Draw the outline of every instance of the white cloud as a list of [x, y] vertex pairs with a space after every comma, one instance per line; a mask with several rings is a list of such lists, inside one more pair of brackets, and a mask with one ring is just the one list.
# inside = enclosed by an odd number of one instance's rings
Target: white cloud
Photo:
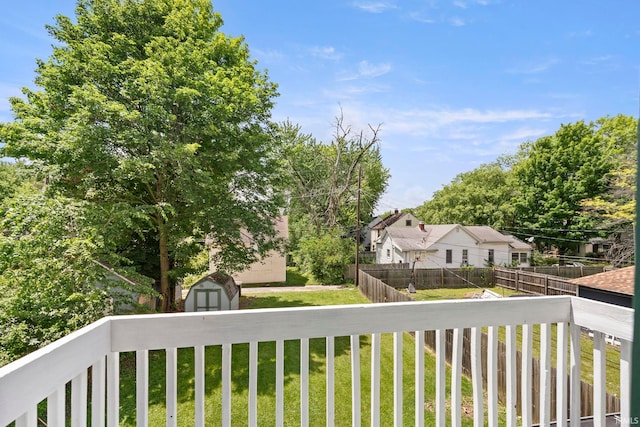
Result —
[[537, 138], [549, 133], [547, 129], [535, 128], [523, 127], [501, 136], [500, 139], [504, 141], [515, 141], [524, 142], [532, 139]]
[[585, 38], [590, 37], [592, 36], [592, 32], [589, 28], [588, 30], [586, 30], [570, 32], [568, 35], [571, 38]]
[[461, 18], [456, 16], [449, 18], [449, 23], [454, 26], [459, 27], [464, 26], [468, 23]]
[[359, 75], [363, 77], [370, 78], [378, 77], [388, 73], [391, 69], [391, 65], [388, 63], [376, 64], [372, 64], [365, 60], [360, 62], [358, 67]]
[[365, 60], [358, 63], [358, 71], [355, 73], [343, 74], [336, 79], [339, 81], [347, 81], [361, 79], [372, 79], [386, 74], [390, 72], [392, 68], [391, 64], [387, 63], [373, 64]]
[[409, 13], [409, 18], [413, 20], [421, 23], [432, 24], [436, 23], [436, 19], [432, 18], [430, 14], [426, 12], [425, 12], [414, 11]]
[[342, 53], [338, 52], [335, 48], [330, 46], [322, 47], [317, 46], [309, 48], [309, 53], [313, 56], [318, 57], [323, 59], [334, 60], [338, 60], [343, 57]]
[[391, 9], [396, 9], [397, 5], [393, 2], [385, 1], [358, 1], [353, 3], [353, 6], [364, 11], [371, 13], [381, 13]]
[[507, 70], [508, 73], [515, 74], [536, 74], [544, 72], [560, 62], [557, 58], [551, 58], [546, 60], [526, 63], [511, 68]]
[[467, 9], [468, 6], [466, 2], [459, 0], [454, 0], [453, 3], [454, 6], [463, 9]]

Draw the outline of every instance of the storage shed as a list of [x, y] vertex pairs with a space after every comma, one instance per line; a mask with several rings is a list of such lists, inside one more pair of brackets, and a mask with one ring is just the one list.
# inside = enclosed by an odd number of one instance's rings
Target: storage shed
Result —
[[187, 312], [208, 311], [237, 310], [239, 306], [240, 289], [236, 284], [232, 277], [218, 272], [214, 272], [200, 279], [190, 288], [185, 300], [184, 309]]

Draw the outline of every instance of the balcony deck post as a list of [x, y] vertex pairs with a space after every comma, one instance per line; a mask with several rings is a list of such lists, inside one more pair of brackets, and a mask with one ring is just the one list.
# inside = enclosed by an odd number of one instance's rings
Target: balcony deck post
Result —
[[453, 345], [451, 369], [452, 369], [451, 390], [451, 423], [452, 427], [461, 427], [462, 409], [461, 380], [462, 370], [463, 329], [455, 328], [453, 331]]
[[425, 394], [424, 385], [425, 374], [424, 369], [425, 333], [422, 329], [418, 331], [415, 331], [415, 405], [415, 427], [424, 427], [424, 398]]
[[371, 405], [370, 409], [371, 415], [371, 427], [380, 427], [380, 361], [381, 335], [378, 333], [372, 334], [371, 353]]
[[593, 420], [595, 426], [605, 426], [606, 418], [606, 344], [603, 332], [594, 331], [593, 334], [593, 395], [594, 402], [593, 403], [594, 411]]
[[403, 379], [402, 375], [403, 371], [403, 332], [393, 332], [394, 362], [393, 380], [394, 386], [394, 427], [403, 427]]
[[258, 342], [252, 341], [249, 345], [249, 382], [248, 423], [250, 427], [257, 427], [257, 386], [258, 364]]
[[525, 427], [530, 427], [532, 424], [532, 335], [531, 331], [532, 327], [528, 324], [524, 324], [522, 327], [522, 361], [521, 384], [522, 408], [521, 406], [522, 426]]
[[446, 340], [446, 330], [439, 329], [435, 331], [436, 349], [436, 427], [444, 427], [446, 423]]
[[47, 421], [49, 425], [56, 426], [65, 426], [65, 387], [66, 386], [62, 385], [57, 387], [55, 391], [47, 398]]
[[309, 338], [304, 338], [300, 340], [300, 409], [301, 427], [308, 427], [309, 423]]
[[573, 323], [570, 326], [570, 425], [579, 425], [581, 416], [581, 332], [580, 327]]
[[119, 352], [111, 352], [107, 354], [107, 427], [119, 427], [119, 368]]
[[352, 391], [352, 427], [360, 427], [361, 423], [361, 403], [360, 362], [360, 339], [359, 335], [350, 335], [351, 359], [351, 369]]
[[194, 347], [194, 379], [195, 397], [194, 407], [195, 405], [194, 424], [197, 427], [205, 427], [205, 348], [202, 344]]
[[474, 411], [474, 425], [479, 426], [484, 425], [484, 406], [482, 369], [481, 328], [475, 327], [471, 329], [471, 348], [472, 388]]
[[506, 419], [507, 427], [516, 427], [517, 413], [517, 401], [516, 397], [517, 393], [517, 378], [516, 355], [516, 326], [508, 325], [505, 327], [506, 333]]
[[138, 350], [136, 353], [136, 418], [138, 426], [144, 426], [148, 425], [148, 392], [149, 376], [148, 369], [149, 371], [148, 350]]
[[87, 424], [87, 380], [88, 382], [87, 370], [85, 369], [72, 380], [71, 389], [72, 387], [71, 398], [71, 427], [85, 427]]
[[567, 418], [568, 414], [567, 407], [567, 381], [565, 380], [567, 377], [567, 366], [566, 362], [567, 358], [567, 348], [568, 342], [567, 338], [568, 326], [567, 322], [561, 322], [557, 324], [557, 327], [556, 370], [556, 378], [561, 379], [556, 381], [556, 421], [557, 427], [567, 427]]

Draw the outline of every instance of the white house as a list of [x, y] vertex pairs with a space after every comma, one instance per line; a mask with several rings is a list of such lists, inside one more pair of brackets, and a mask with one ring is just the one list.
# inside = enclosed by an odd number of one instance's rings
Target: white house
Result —
[[376, 243], [385, 230], [390, 227], [408, 229], [415, 228], [420, 222], [413, 214], [409, 213], [399, 212], [397, 208], [393, 214], [388, 215], [374, 225], [371, 229], [371, 251], [376, 252]]
[[504, 235], [488, 226], [464, 226], [457, 224], [435, 225], [425, 225], [420, 223], [418, 227], [412, 228], [399, 228], [389, 227], [383, 231], [377, 242], [376, 262], [381, 264], [390, 263], [415, 263], [415, 268], [439, 268], [467, 266], [483, 267], [489, 265], [511, 265], [517, 259], [517, 266], [529, 266], [529, 255], [532, 249], [529, 245], [512, 236]]

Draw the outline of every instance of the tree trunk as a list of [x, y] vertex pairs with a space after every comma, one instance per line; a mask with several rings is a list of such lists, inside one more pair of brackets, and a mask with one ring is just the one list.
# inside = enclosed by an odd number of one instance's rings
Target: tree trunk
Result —
[[161, 219], [158, 223], [159, 241], [160, 263], [160, 284], [162, 299], [162, 312], [169, 312], [171, 309], [173, 300], [173, 296], [171, 292], [169, 278], [169, 270], [170, 268], [168, 250], [168, 234], [165, 222]]

